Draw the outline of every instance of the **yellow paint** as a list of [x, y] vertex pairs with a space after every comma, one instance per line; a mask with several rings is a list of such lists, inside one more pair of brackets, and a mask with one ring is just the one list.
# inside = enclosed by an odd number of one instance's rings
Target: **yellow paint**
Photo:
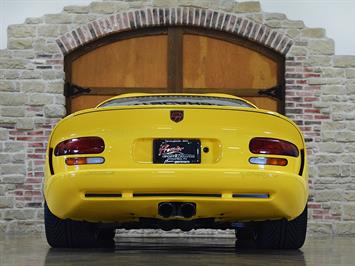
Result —
[[[298, 175], [300, 167], [300, 157], [276, 156], [268, 156], [288, 159], [288, 166], [265, 166], [253, 165], [248, 162], [248, 158], [257, 156], [249, 151], [249, 140], [254, 137], [270, 137], [290, 141], [300, 149], [305, 149], [305, 143], [301, 132], [295, 124], [280, 114], [258, 109], [214, 106], [181, 106], [155, 105], [153, 106], [125, 106], [89, 109], [72, 114], [60, 121], [53, 131], [49, 141], [47, 153], [44, 192], [47, 203], [52, 212], [59, 217], [80, 220], [112, 222], [117, 221], [131, 221], [141, 217], [159, 218], [156, 208], [160, 202], [182, 201], [195, 202], [197, 207], [197, 213], [192, 219], [214, 217], [219, 220], [232, 221], [275, 219], [283, 217], [290, 219], [297, 217], [304, 209], [308, 196], [308, 174], [305, 167], [302, 177]], [[48, 161], [49, 148], [54, 149], [57, 144], [64, 140], [84, 136], [98, 136], [105, 140], [105, 150], [99, 155], [105, 158], [105, 163], [100, 165], [92, 165], [66, 166], [64, 159], [71, 156], [53, 156], [54, 176], [50, 173]], [[201, 164], [179, 165], [152, 164], [152, 141], [156, 138], [201, 139], [201, 148], [208, 147], [209, 153], [202, 152]], [[221, 194], [220, 198], [202, 197], [135, 197], [135, 193], [172, 193]], [[246, 198], [233, 198], [232, 194], [245, 193], [262, 193], [271, 195], [268, 199]], [[122, 197], [110, 198], [86, 198], [85, 193], [99, 193], [122, 194]], [[184, 110], [184, 120], [177, 123], [170, 120], [170, 110]], [[211, 96], [237, 98], [237, 97], [221, 94], [207, 94]], [[130, 94], [117, 97], [141, 96], [147, 94]]]

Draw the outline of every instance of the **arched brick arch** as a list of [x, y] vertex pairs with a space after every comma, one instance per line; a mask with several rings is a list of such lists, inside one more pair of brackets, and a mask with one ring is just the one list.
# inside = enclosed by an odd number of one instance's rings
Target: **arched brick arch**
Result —
[[189, 7], [155, 8], [146, 8], [123, 11], [91, 22], [86, 25], [81, 26], [59, 37], [56, 41], [62, 52], [65, 55], [79, 47], [106, 35], [143, 28], [162, 26], [179, 26], [179, 25], [200, 27], [222, 31], [234, 34], [241, 37], [246, 38], [262, 45], [270, 48], [284, 55], [289, 51], [293, 44], [293, 40], [286, 35], [273, 30], [267, 26], [255, 22], [245, 17], [240, 15], [217, 10]]

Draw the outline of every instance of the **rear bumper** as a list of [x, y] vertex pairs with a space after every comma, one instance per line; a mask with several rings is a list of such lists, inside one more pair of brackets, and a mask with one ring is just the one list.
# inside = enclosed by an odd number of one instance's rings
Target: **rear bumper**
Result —
[[[53, 175], [46, 178], [44, 189], [45, 198], [50, 209], [55, 215], [63, 219], [68, 218], [76, 220], [84, 220], [96, 222], [123, 222], [134, 221], [140, 218], [163, 218], [158, 215], [157, 207], [160, 202], [196, 202], [196, 215], [190, 219], [205, 218], [214, 218], [218, 221], [237, 221], [260, 220], [284, 218], [290, 220], [296, 217], [304, 210], [308, 196], [308, 185], [306, 179], [300, 176], [277, 171], [221, 169], [171, 169], [167, 170], [157, 169], [113, 169], [111, 170], [92, 170], [71, 172]], [[236, 194], [256, 194], [269, 195], [265, 198], [250, 197], [236, 197]]]

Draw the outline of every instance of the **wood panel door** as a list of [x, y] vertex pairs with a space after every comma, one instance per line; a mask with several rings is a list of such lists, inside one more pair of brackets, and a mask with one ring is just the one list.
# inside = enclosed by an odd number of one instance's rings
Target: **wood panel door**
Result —
[[207, 93], [212, 92], [233, 94], [247, 99], [261, 108], [284, 113], [284, 58], [275, 52], [244, 39], [240, 39], [221, 32], [179, 27], [173, 27], [122, 34], [115, 36], [110, 36], [84, 47], [82, 51], [75, 52], [66, 57], [65, 66], [67, 85], [66, 89], [68, 113], [91, 107], [108, 98], [118, 94], [130, 92], [178, 92]]

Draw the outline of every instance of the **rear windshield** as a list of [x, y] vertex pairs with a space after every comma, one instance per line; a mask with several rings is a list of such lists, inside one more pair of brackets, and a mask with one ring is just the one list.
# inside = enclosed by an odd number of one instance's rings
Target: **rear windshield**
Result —
[[222, 106], [245, 107], [253, 108], [255, 107], [242, 100], [230, 98], [217, 97], [203, 96], [184, 96], [164, 95], [162, 96], [147, 96], [131, 97], [114, 99], [104, 103], [97, 107], [123, 106], [146, 105], [199, 105]]

